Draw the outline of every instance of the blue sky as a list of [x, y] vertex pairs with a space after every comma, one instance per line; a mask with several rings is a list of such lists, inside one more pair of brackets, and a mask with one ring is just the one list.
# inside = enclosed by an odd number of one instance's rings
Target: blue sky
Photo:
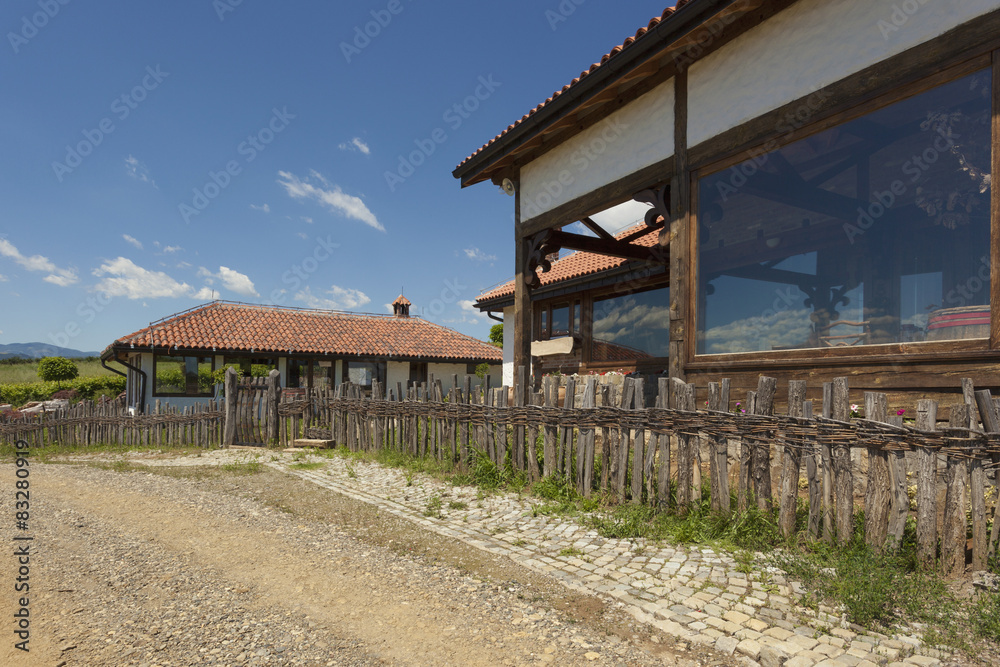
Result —
[[[479, 293], [513, 275], [513, 201], [487, 183], [463, 190], [450, 173], [459, 162], [663, 10], [664, 4], [602, 0], [515, 0], [504, 4], [383, 0], [361, 2], [198, 0], [176, 2], [9, 0], [0, 5], [0, 78], [4, 89], [0, 120], [0, 343], [39, 341], [93, 351], [153, 321], [214, 298], [381, 313], [403, 288], [416, 314], [484, 339], [492, 322], [469, 308]], [[411, 172], [399, 162], [423, 145], [428, 154]], [[479, 95], [459, 112], [454, 106]]]

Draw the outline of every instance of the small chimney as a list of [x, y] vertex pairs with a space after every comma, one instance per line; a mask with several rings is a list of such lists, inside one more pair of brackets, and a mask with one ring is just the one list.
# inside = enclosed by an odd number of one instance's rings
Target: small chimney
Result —
[[394, 316], [398, 318], [409, 318], [410, 316], [409, 312], [411, 304], [412, 303], [401, 294], [392, 304]]

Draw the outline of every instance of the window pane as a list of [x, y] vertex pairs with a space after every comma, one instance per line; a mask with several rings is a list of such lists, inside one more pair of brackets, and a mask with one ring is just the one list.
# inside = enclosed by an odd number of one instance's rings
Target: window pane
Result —
[[331, 387], [334, 383], [335, 379], [334, 374], [334, 362], [327, 360], [317, 360], [313, 362], [313, 387], [319, 389], [323, 389]]
[[581, 326], [581, 303], [576, 303], [573, 307], [573, 323], [572, 330], [574, 334], [580, 333]]
[[176, 357], [156, 355], [155, 360], [155, 379], [154, 392], [157, 394], [187, 396], [210, 396], [214, 394], [213, 357]]
[[568, 336], [570, 332], [569, 329], [569, 307], [566, 306], [552, 308], [552, 324], [551, 337], [555, 337]]
[[287, 366], [287, 387], [292, 388], [305, 388], [308, 384], [308, 362], [300, 359], [289, 359]]
[[991, 82], [988, 72], [980, 72], [908, 99], [700, 180], [699, 187], [698, 353], [703, 354], [988, 337], [991, 138]]
[[347, 364], [348, 381], [361, 386], [370, 388], [373, 378], [377, 380], [384, 386], [385, 382], [386, 366], [385, 362], [350, 361]]
[[541, 332], [540, 339], [546, 339], [549, 337], [548, 318], [548, 314], [547, 310], [542, 310], [540, 316], [541, 327]]
[[669, 291], [665, 288], [640, 293], [595, 300], [594, 307], [592, 361], [630, 361], [669, 356]]

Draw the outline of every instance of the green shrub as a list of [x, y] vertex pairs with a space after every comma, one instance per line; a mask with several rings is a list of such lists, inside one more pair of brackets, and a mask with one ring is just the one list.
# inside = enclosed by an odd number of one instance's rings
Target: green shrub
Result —
[[20, 406], [33, 401], [47, 401], [56, 392], [64, 388], [76, 389], [82, 399], [94, 400], [101, 395], [116, 396], [125, 390], [126, 378], [116, 375], [80, 378], [61, 384], [53, 382], [9, 383], [0, 384], [0, 403], [9, 403], [15, 406]]
[[60, 383], [60, 382], [74, 379], [78, 377], [79, 371], [75, 363], [70, 360], [63, 357], [45, 357], [40, 360], [38, 364], [38, 375], [43, 381]]

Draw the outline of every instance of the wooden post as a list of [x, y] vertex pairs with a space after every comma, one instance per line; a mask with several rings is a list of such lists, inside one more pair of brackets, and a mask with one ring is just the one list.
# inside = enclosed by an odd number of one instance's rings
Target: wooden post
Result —
[[[917, 446], [917, 458], [919, 471], [917, 505], [917, 531], [918, 549], [917, 558], [920, 565], [927, 569], [933, 568], [936, 559], [937, 543], [937, 496], [936, 492], [937, 462], [937, 454], [933, 449], [923, 446]], [[916, 426], [918, 430], [928, 432], [936, 430], [937, 412], [937, 402], [929, 400], [919, 400], [917, 406], [917, 419]]]
[[[571, 482], [573, 468], [572, 463], [572, 459], [574, 435], [574, 427], [572, 425], [560, 427], [560, 452], [563, 460], [558, 463], [567, 483]], [[567, 410], [572, 410], [575, 406], [575, 378], [569, 377], [566, 384], [566, 391], [563, 408]]]
[[[947, 486], [943, 529], [941, 541], [941, 563], [942, 571], [945, 576], [958, 576], [964, 573], [965, 567], [967, 524], [965, 514], [968, 471], [964, 455], [948, 455], [946, 480]], [[964, 403], [951, 406], [950, 413], [949, 426], [955, 428], [970, 428], [970, 406]]]
[[[670, 433], [664, 433], [656, 437], [658, 445], [657, 480], [657, 504], [660, 509], [666, 509], [669, 503], [670, 495]], [[663, 409], [669, 408], [669, 394], [670, 380], [666, 377], [659, 377], [658, 382], [658, 390], [657, 407]]]
[[278, 437], [278, 423], [279, 419], [278, 410], [278, 406], [281, 392], [280, 385], [280, 373], [276, 369], [269, 372], [267, 380], [267, 402], [266, 413], [267, 417], [266, 421], [267, 427], [266, 433], [267, 443], [273, 445], [277, 443]]
[[[547, 478], [556, 474], [557, 466], [557, 456], [556, 443], [558, 435], [558, 431], [555, 420], [546, 419], [544, 426], [543, 455], [543, 473]], [[558, 394], [555, 379], [547, 375], [543, 380], [544, 405], [547, 409], [556, 407]]]
[[[522, 367], [530, 369], [531, 359], [530, 355], [532, 320], [532, 308], [529, 284], [534, 278], [528, 271], [528, 251], [529, 239], [522, 233], [521, 208], [521, 193], [519, 177], [513, 177], [515, 187], [515, 222], [514, 226], [515, 242], [515, 274], [514, 313], [513, 317], [514, 339], [511, 343], [513, 347], [513, 365], [515, 369]], [[522, 390], [526, 389], [526, 385], [522, 385]]]
[[[590, 498], [592, 490], [595, 448], [595, 430], [591, 428], [581, 428], [579, 434], [577, 452], [578, 459], [577, 463], [578, 477], [578, 492], [585, 497]], [[592, 376], [587, 378], [581, 408], [596, 408], [596, 378]]]
[[[631, 490], [633, 503], [638, 504], [642, 503], [644, 460], [645, 430], [638, 427], [633, 437]], [[645, 408], [644, 381], [641, 377], [633, 378], [634, 394], [634, 404], [631, 410], [640, 410]]]
[[[514, 427], [514, 438], [512, 455], [515, 470], [525, 470], [525, 426], [519, 424]], [[523, 408], [526, 404], [526, 370], [524, 366], [516, 366], [514, 397], [514, 402], [513, 404], [515, 408]]]
[[[611, 430], [606, 426], [602, 428], [602, 462], [600, 488], [602, 493], [606, 493], [608, 489], [610, 470], [610, 436]], [[601, 407], [609, 407], [612, 403], [612, 389], [609, 385], [604, 385], [599, 388], [601, 397]]]
[[[527, 463], [530, 481], [534, 482], [539, 480], [541, 477], [537, 455], [537, 439], [540, 428], [535, 424], [528, 426], [527, 437]], [[543, 399], [541, 392], [531, 392], [531, 405], [537, 407], [542, 405]]]
[[[786, 438], [783, 449], [783, 462], [779, 501], [779, 526], [786, 539], [791, 538], [795, 530], [796, 508], [798, 493], [798, 484], [801, 470], [802, 444], [798, 442], [791, 442]], [[800, 419], [803, 415], [803, 403], [806, 394], [807, 382], [794, 380], [789, 382], [788, 407], [788, 416]]]
[[[975, 392], [975, 398], [985, 433], [1000, 433], [1000, 420], [989, 389]], [[995, 554], [1000, 533], [1000, 498], [998, 498], [994, 512], [993, 523], [988, 546], [988, 554]], [[993, 461], [997, 463], [997, 458], [994, 454]], [[1000, 482], [997, 487], [1000, 489]], [[985, 516], [985, 507], [983, 511]], [[983, 529], [985, 530], [985, 523]]]
[[[832, 445], [826, 441], [819, 446], [820, 457], [822, 464], [822, 504], [823, 526], [823, 540], [829, 543], [833, 541], [834, 512], [833, 491], [833, 474]], [[831, 419], [833, 407], [833, 382], [828, 382], [823, 384], [823, 394], [822, 415], [823, 419]]]
[[[836, 521], [837, 539], [841, 545], [849, 542], [853, 534], [853, 514], [854, 504], [853, 477], [850, 448], [846, 443], [838, 443], [832, 449], [836, 496]], [[840, 377], [833, 380], [833, 390], [832, 419], [848, 422], [850, 414], [847, 377]]]
[[[677, 479], [676, 500], [678, 511], [686, 511], [690, 504], [693, 487], [690, 436], [685, 433], [677, 433]], [[672, 403], [671, 407], [676, 410], [688, 410], [687, 397], [688, 392], [686, 383], [677, 378], [670, 378], [670, 399]]]
[[226, 371], [224, 380], [226, 408], [225, 426], [223, 444], [224, 447], [230, 447], [234, 446], [236, 438], [238, 396], [237, 379], [237, 375], [234, 368], [230, 367]]
[[[770, 452], [770, 445], [771, 433], [765, 440], [755, 440], [753, 448], [753, 455], [752, 472], [755, 492], [758, 508], [762, 511], [769, 511], [773, 505], [773, 492], [770, 469], [771, 465]], [[768, 416], [773, 415], [773, 405], [777, 382], [775, 378], [760, 376], [759, 379], [754, 414]]]
[[[876, 552], [880, 552], [884, 549], [888, 532], [888, 523], [890, 503], [890, 476], [887, 452], [881, 448], [868, 447], [869, 466], [865, 498], [865, 534], [867, 545]], [[865, 392], [865, 416], [867, 421], [888, 423], [888, 400], [885, 393]]]
[[[622, 426], [617, 437], [617, 457], [612, 456], [612, 463], [614, 471], [613, 478], [614, 493], [617, 501], [624, 502], [628, 471], [628, 459], [631, 446], [631, 429]], [[629, 410], [634, 400], [633, 378], [624, 378], [620, 409]]]
[[[820, 453], [818, 444], [811, 440], [806, 449], [806, 468], [809, 487], [809, 512], [807, 530], [810, 539], [818, 540], [820, 535], [820, 527], [823, 510], [822, 490], [823, 492], [822, 476], [819, 464]], [[804, 419], [812, 420], [814, 416], [814, 407], [812, 401], [804, 401], [802, 415]]]
[[[754, 441], [745, 437], [740, 437], [740, 461], [737, 496], [737, 510], [740, 514], [744, 514], [749, 506], [751, 491], [751, 475]], [[757, 395], [756, 391], [747, 391], [744, 410], [749, 414], [754, 414]]]

